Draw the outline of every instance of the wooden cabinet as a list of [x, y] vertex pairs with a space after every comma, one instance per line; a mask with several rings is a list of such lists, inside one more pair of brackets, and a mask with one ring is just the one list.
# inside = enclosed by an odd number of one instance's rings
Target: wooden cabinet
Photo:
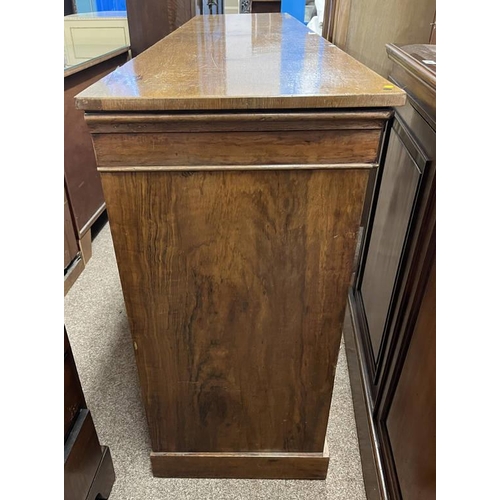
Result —
[[387, 76], [390, 69], [390, 63], [386, 56], [385, 45], [394, 41], [397, 45], [436, 43], [430, 41], [435, 20], [436, 0], [326, 0], [323, 27], [323, 36], [367, 66], [383, 76]]
[[429, 499], [435, 496], [435, 221], [435, 46], [417, 45], [401, 47], [389, 45], [387, 51], [394, 65], [390, 79], [407, 91], [409, 103], [396, 111], [386, 148], [376, 181], [354, 285], [351, 290], [350, 301], [353, 328], [346, 326], [346, 343], [354, 395], [364, 474], [369, 498], [410, 499]]
[[[254, 14], [242, 16], [199, 16], [115, 72], [76, 96], [78, 106], [86, 111], [104, 191], [152, 444], [151, 462], [154, 476], [324, 479], [329, 461], [325, 437], [348, 289], [368, 181], [377, 164], [392, 107], [404, 104], [405, 94], [286, 14]], [[306, 64], [317, 64], [317, 82], [300, 70]], [[229, 47], [237, 56], [228, 58]]]
[[[201, 0], [149, 0], [145, 3], [144, 0], [126, 0], [128, 23], [129, 27], [131, 51], [134, 57], [144, 51], [171, 33], [185, 23], [195, 15], [203, 14], [208, 2]], [[216, 0], [220, 3], [224, 0]]]
[[111, 491], [115, 478], [114, 470], [110, 453], [108, 447], [100, 445], [95, 429], [91, 414], [87, 407], [67, 335], [64, 328], [64, 469], [64, 500], [84, 500], [107, 499]]
[[106, 208], [100, 180], [96, 165], [91, 138], [84, 120], [83, 112], [75, 108], [74, 99], [76, 94], [126, 61], [128, 57], [128, 46], [94, 57], [77, 64], [65, 67], [64, 76], [64, 233], [65, 237], [64, 260], [65, 275], [64, 282], [65, 295], [81, 273], [91, 256], [91, 226]]

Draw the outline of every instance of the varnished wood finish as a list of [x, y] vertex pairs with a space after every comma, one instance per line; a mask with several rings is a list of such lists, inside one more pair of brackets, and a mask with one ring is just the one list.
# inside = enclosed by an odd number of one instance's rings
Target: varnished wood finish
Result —
[[69, 201], [74, 218], [77, 233], [81, 238], [89, 228], [89, 224], [96, 219], [105, 208], [103, 194], [97, 169], [91, 138], [85, 123], [83, 112], [75, 108], [74, 98], [76, 94], [101, 78], [127, 60], [127, 54], [119, 51], [118, 55], [100, 62], [96, 64], [94, 60], [90, 66], [76, 72], [65, 74], [64, 83], [64, 169]]
[[85, 264], [80, 254], [78, 254], [76, 258], [72, 261], [68, 268], [65, 270], [64, 279], [64, 295], [66, 295], [81, 274], [85, 268]]
[[64, 77], [67, 77], [71, 75], [82, 71], [86, 69], [91, 67], [96, 66], [108, 60], [124, 54], [127, 54], [130, 50], [128, 46], [124, 46], [111, 51], [77, 64], [72, 65], [64, 69]]
[[78, 416], [80, 410], [86, 408], [85, 400], [76, 369], [76, 368], [71, 350], [65, 354], [64, 363], [64, 438], [66, 439]]
[[348, 33], [351, 4], [351, 0], [327, 0], [325, 3], [325, 7], [322, 32], [322, 36], [334, 44], [341, 49], [345, 51], [345, 47]]
[[70, 264], [76, 257], [79, 249], [78, 244], [76, 238], [74, 226], [66, 194], [66, 188], [64, 188], [64, 268], [66, 269]]
[[[394, 57], [396, 65], [390, 76], [391, 81], [404, 87], [408, 93], [408, 104], [396, 110], [387, 153], [382, 155], [380, 189], [374, 200], [370, 220], [354, 285], [350, 293], [350, 310], [352, 314], [353, 334], [349, 337], [350, 329], [346, 329], [346, 351], [351, 375], [354, 405], [360, 440], [360, 450], [368, 500], [389, 500], [435, 498], [435, 281], [436, 173], [435, 88], [433, 99], [422, 98], [429, 87], [429, 70], [420, 59], [427, 59], [430, 48], [410, 46], [407, 57]], [[386, 319], [381, 338], [375, 339], [380, 347], [376, 366], [372, 353], [374, 349], [373, 320], [371, 326], [365, 319], [376, 310]], [[384, 232], [406, 234], [400, 251], [390, 251], [396, 237], [387, 234], [383, 238], [376, 222], [379, 209], [381, 219], [385, 218], [390, 229]], [[421, 171], [419, 184], [414, 197], [415, 179], [404, 175], [397, 180], [392, 175], [396, 170], [407, 171]], [[378, 273], [380, 256], [385, 258], [395, 272]], [[390, 301], [381, 301], [384, 288], [392, 289]], [[399, 223], [389, 214], [397, 211]]]
[[80, 240], [79, 243], [81, 254], [85, 264], [86, 265], [89, 261], [92, 255], [92, 245], [91, 232], [89, 229]]
[[92, 418], [88, 409], [80, 410], [78, 418], [68, 438], [65, 442], [64, 459], [64, 480], [65, 500], [85, 500], [88, 492], [91, 486], [97, 469], [101, 460], [101, 448], [97, 436]]
[[304, 453], [300, 454], [286, 453], [239, 453], [151, 453], [152, 471], [156, 477], [183, 477], [252, 479], [258, 477], [262, 479], [326, 479], [329, 458], [327, 452], [323, 453]]
[[[403, 103], [406, 95], [286, 15], [270, 14], [238, 16], [206, 16], [194, 19], [130, 63], [83, 92], [76, 101], [86, 111], [102, 181], [132, 337], [153, 451], [151, 456], [154, 475], [190, 477], [324, 478], [329, 458], [323, 451], [344, 313], [368, 179], [379, 161], [384, 134], [394, 105]], [[299, 69], [304, 65], [318, 68], [314, 79]], [[296, 51], [297, 41], [303, 42], [304, 51]]]
[[349, 377], [355, 413], [356, 427], [363, 473], [363, 477], [366, 496], [368, 500], [387, 500], [384, 472], [381, 465], [380, 456], [375, 452], [378, 448], [378, 438], [373, 419], [371, 399], [369, 392], [369, 375], [367, 367], [358, 354], [363, 347], [359, 344], [359, 338], [355, 331], [353, 321], [357, 316], [352, 309], [354, 302], [351, 289], [343, 327], [343, 334], [348, 365]]
[[373, 224], [362, 281], [361, 290], [371, 343], [373, 359], [377, 360], [386, 322], [399, 264], [402, 253], [421, 173], [413, 159], [409, 156], [403, 143], [397, 133], [393, 131], [389, 144], [379, 195], [379, 199]]
[[384, 77], [388, 75], [391, 65], [386, 56], [385, 45], [395, 41], [402, 45], [411, 44], [428, 44], [431, 25], [434, 19], [436, 8], [436, 0], [326, 0], [323, 29], [323, 36], [355, 58]]
[[430, 124], [432, 128], [436, 129], [436, 107], [435, 103], [436, 89], [436, 75], [437, 65], [428, 62], [432, 61], [436, 62], [436, 49], [435, 45], [412, 45], [401, 47], [394, 44], [388, 44], [387, 49], [388, 58], [395, 62], [394, 67], [390, 78], [403, 88], [410, 88], [414, 105], [416, 108]]
[[107, 447], [101, 447], [95, 429], [91, 414], [87, 408], [67, 334], [64, 327], [64, 432], [65, 436], [64, 449], [64, 500], [86, 500], [105, 499], [109, 496], [115, 477], [111, 456]]
[[85, 118], [89, 129], [93, 134], [104, 133], [153, 133], [176, 132], [249, 132], [323, 130], [382, 130], [388, 120], [393, 114], [392, 110], [383, 108], [363, 111], [341, 110], [333, 111], [317, 110], [313, 112], [302, 112], [270, 113], [262, 112], [258, 113], [236, 112], [223, 114], [219, 113], [206, 113], [192, 114], [174, 113], [170, 114], [160, 113], [151, 114], [135, 113], [120, 114], [112, 113], [86, 113]]
[[377, 161], [381, 132], [377, 130], [355, 131], [339, 131], [324, 131], [320, 134], [315, 131], [289, 132], [233, 132], [229, 138], [227, 133], [207, 133], [123, 134], [110, 134], [94, 135], [94, 147], [99, 167], [124, 166], [190, 165], [195, 166], [205, 166], [281, 164], [289, 165], [350, 163], [373, 163]]
[[86, 500], [107, 500], [112, 490], [115, 479], [115, 474], [111, 454], [109, 448], [106, 446], [101, 446], [101, 460], [99, 464], [91, 486], [87, 495]]
[[130, 322], [154, 451], [319, 451], [323, 450], [331, 392], [358, 224], [368, 176], [367, 170], [294, 171], [241, 172], [151, 173], [101, 173], [108, 204], [108, 213]]
[[[197, 16], [146, 52], [79, 94], [76, 105], [87, 111], [205, 110], [329, 108], [386, 107], [402, 105], [405, 101], [405, 93], [395, 86], [386, 87], [389, 82], [365, 67], [357, 61], [309, 30], [301, 23], [287, 14], [258, 14], [254, 15]], [[301, 66], [314, 67], [314, 78], [304, 71], [297, 71]]]
[[132, 54], [134, 57], [147, 49], [171, 33], [197, 14], [194, 0], [126, 0], [127, 12], [127, 16]]
[[387, 431], [396, 468], [402, 498], [406, 500], [431, 500], [436, 498], [436, 336], [436, 268], [434, 262], [424, 294], [422, 303], [400, 376], [387, 417]]

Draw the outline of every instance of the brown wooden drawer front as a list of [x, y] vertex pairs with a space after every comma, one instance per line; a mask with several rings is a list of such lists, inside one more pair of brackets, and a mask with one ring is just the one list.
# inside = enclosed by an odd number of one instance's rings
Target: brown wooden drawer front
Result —
[[377, 163], [381, 130], [305, 130], [301, 131], [232, 132], [174, 133], [116, 134], [94, 134], [94, 144], [99, 167], [114, 166], [185, 166], [238, 165], [296, 165], [350, 163]]

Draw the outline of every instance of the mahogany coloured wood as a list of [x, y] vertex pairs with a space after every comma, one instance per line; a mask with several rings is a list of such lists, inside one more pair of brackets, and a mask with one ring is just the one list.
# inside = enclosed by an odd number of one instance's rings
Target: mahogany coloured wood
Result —
[[386, 324], [387, 316], [398, 269], [411, 216], [416, 193], [421, 175], [419, 168], [408, 153], [398, 134], [394, 131], [390, 139], [384, 169], [369, 245], [367, 249], [367, 257], [360, 291], [366, 316], [373, 357], [377, 360]]
[[[153, 474], [161, 476], [325, 478], [328, 461], [325, 436], [347, 295], [368, 179], [380, 160], [381, 144], [393, 106], [404, 103], [405, 93], [333, 47], [288, 15], [199, 16], [78, 96], [76, 105], [86, 110], [100, 172], [129, 321], [153, 451], [151, 455]], [[311, 81], [301, 64], [318, 68], [318, 80]], [[303, 55], [295, 50], [297, 41], [303, 42]]]
[[[250, 15], [227, 15], [197, 16], [170, 35], [111, 74], [80, 93], [77, 99], [77, 106], [88, 111], [203, 110], [224, 109], [228, 110], [269, 109], [386, 107], [403, 105], [405, 101], [404, 92], [310, 30], [300, 22], [288, 14], [254, 14]], [[313, 78], [306, 72], [306, 68], [315, 73]]]
[[66, 194], [66, 188], [64, 188], [64, 268], [66, 269], [72, 261], [76, 258], [79, 249], [75, 234], [75, 230]]
[[317, 171], [201, 172], [167, 172], [101, 173], [108, 204], [108, 213], [134, 344], [154, 451], [288, 451], [321, 452], [323, 448], [348, 285], [362, 205], [369, 170], [330, 170]]
[[[401, 176], [398, 182], [393, 182], [392, 194], [382, 188], [374, 197], [371, 214], [376, 213], [380, 206], [391, 205], [400, 207], [401, 229], [406, 225], [407, 231], [402, 251], [392, 253], [393, 267], [398, 267], [392, 287], [392, 297], [386, 309], [378, 300], [381, 291], [375, 284], [389, 287], [381, 276], [369, 287], [363, 282], [370, 274], [368, 261], [375, 259], [374, 249], [380, 253], [381, 246], [372, 246], [373, 239], [377, 240], [375, 224], [370, 221], [354, 285], [349, 294], [353, 328], [346, 328], [346, 350], [351, 378], [361, 457], [367, 497], [371, 500], [399, 500], [409, 498], [435, 498], [435, 374], [435, 294], [433, 281], [435, 269], [436, 193], [435, 65], [424, 62], [430, 54], [435, 56], [435, 47], [413, 45], [407, 47], [387, 46], [388, 55], [396, 63], [389, 79], [409, 92], [407, 105], [396, 110], [387, 153], [382, 152], [381, 168], [383, 185], [385, 175], [395, 170], [390, 164], [397, 160], [398, 168], [412, 165], [422, 173], [409, 220], [403, 211], [408, 213], [410, 201], [395, 203], [400, 193], [412, 192], [412, 176]], [[387, 319], [376, 367], [373, 360], [370, 336], [368, 332], [366, 304], [373, 310], [376, 305]], [[399, 158], [390, 152], [401, 152]], [[389, 236], [384, 246], [390, 247]]]
[[64, 446], [64, 500], [86, 500], [107, 499], [111, 491], [115, 478], [112, 460], [108, 448], [100, 445], [91, 414], [87, 407], [70, 345], [65, 328], [64, 329], [64, 433], [65, 437]]
[[145, 2], [144, 0], [126, 0], [127, 13], [127, 17], [132, 55], [136, 56], [150, 47], [171, 33], [185, 23], [196, 14], [193, 0], [149, 0]]
[[424, 294], [419, 314], [400, 376], [387, 417], [387, 431], [390, 441], [402, 497], [405, 500], [431, 500], [436, 498], [436, 268], [435, 261]]
[[324, 131], [320, 134], [316, 131], [303, 131], [293, 132], [234, 132], [229, 135], [225, 133], [184, 133], [110, 134], [94, 135], [94, 148], [100, 167], [151, 166], [198, 166], [265, 165], [282, 164], [289, 165], [351, 163], [376, 163], [378, 155], [381, 134], [381, 130], [351, 131]]
[[105, 207], [103, 194], [98, 173], [91, 139], [86, 126], [83, 112], [75, 108], [75, 95], [113, 70], [128, 59], [127, 48], [118, 50], [113, 58], [98, 58], [90, 63], [78, 67], [77, 73], [75, 68], [65, 73], [64, 82], [64, 163], [65, 181], [72, 213], [78, 236], [83, 236], [97, 217], [101, 214]]
[[151, 453], [151, 459], [153, 472], [156, 477], [183, 477], [251, 479], [258, 477], [262, 479], [325, 479], [327, 472], [329, 459], [328, 452], [322, 453], [304, 453], [300, 454], [286, 453], [211, 453]]

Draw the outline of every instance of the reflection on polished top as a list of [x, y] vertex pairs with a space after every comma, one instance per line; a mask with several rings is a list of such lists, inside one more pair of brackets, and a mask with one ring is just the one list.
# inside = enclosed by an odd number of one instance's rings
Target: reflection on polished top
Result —
[[77, 107], [88, 111], [99, 110], [143, 111], [150, 110], [278, 109], [314, 108], [379, 107], [404, 105], [405, 99], [404, 92], [307, 28], [288, 14], [244, 14], [246, 15], [197, 16], [152, 47], [76, 96]]
[[[65, 64], [64, 69], [64, 77], [67, 77], [79, 72], [87, 69], [126, 52], [128, 52], [130, 47], [127, 45], [110, 50], [106, 47], [101, 50], [102, 54], [97, 56], [91, 57], [85, 60], [79, 61], [75, 64], [69, 65]], [[93, 45], [91, 49], [99, 51], [99, 45]]]

